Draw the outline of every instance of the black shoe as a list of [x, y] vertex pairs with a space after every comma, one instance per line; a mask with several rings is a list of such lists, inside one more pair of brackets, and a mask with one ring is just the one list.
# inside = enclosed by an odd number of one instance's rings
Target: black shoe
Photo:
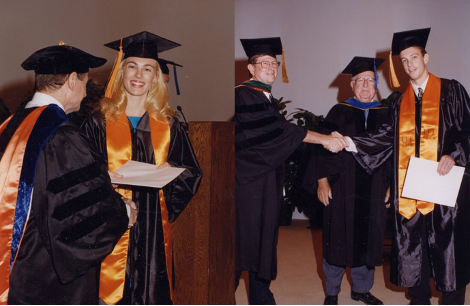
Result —
[[358, 292], [351, 291], [351, 299], [357, 301], [361, 301], [367, 305], [383, 305], [383, 303], [382, 301], [378, 299], [369, 292], [365, 293], [356, 293]]
[[328, 295], [325, 297], [324, 304], [325, 305], [338, 305], [338, 295]]

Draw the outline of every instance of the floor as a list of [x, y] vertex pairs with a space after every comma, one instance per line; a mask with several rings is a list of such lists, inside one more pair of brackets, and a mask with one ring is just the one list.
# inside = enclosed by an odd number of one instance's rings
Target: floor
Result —
[[[278, 250], [278, 275], [276, 280], [272, 282], [271, 288], [277, 304], [290, 305], [323, 304], [324, 298], [324, 292], [323, 277], [321, 265], [322, 257], [321, 229], [309, 229], [309, 220], [293, 220], [292, 225], [280, 227]], [[385, 240], [384, 253], [384, 264], [376, 269], [374, 286], [370, 292], [383, 301], [385, 305], [407, 305], [410, 301], [405, 297], [406, 289], [391, 284], [389, 280], [390, 268], [388, 258], [390, 250]], [[339, 304], [348, 305], [363, 305], [363, 303], [354, 301], [350, 298], [350, 278], [348, 272], [342, 281], [342, 290], [339, 295]], [[243, 274], [238, 288], [235, 295], [237, 304], [248, 304], [246, 281], [247, 275]], [[431, 303], [437, 305], [440, 297], [439, 293], [435, 290]], [[470, 287], [466, 294], [466, 302], [470, 304]]]

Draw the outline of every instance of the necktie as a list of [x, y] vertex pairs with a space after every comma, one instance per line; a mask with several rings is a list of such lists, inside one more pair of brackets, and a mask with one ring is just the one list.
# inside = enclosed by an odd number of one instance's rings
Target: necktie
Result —
[[418, 89], [418, 101], [421, 105], [423, 93], [423, 90], [420, 86]]
[[416, 111], [415, 115], [416, 131], [415, 152], [415, 156], [418, 157], [420, 156], [420, 144], [421, 124], [421, 116], [422, 104], [423, 90], [420, 86], [418, 89], [418, 100], [416, 104]]

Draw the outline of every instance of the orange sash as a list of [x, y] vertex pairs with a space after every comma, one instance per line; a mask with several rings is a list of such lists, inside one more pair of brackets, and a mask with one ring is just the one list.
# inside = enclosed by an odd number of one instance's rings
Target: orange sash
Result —
[[[414, 216], [417, 209], [424, 215], [434, 210], [434, 203], [406, 198], [401, 197], [404, 181], [406, 176], [406, 172], [410, 158], [415, 156], [415, 95], [411, 84], [409, 84], [403, 96], [400, 108], [399, 123], [399, 148], [398, 152], [399, 162], [398, 172], [399, 176], [399, 213], [408, 219]], [[433, 161], [437, 161], [438, 155], [439, 113], [440, 109], [440, 100], [441, 80], [430, 73], [429, 78], [422, 99], [422, 114], [420, 140], [420, 158]]]
[[[106, 257], [101, 266], [100, 281], [100, 298], [108, 304], [115, 304], [122, 299], [124, 286], [129, 236], [129, 229], [121, 238], [115, 247], [112, 253]], [[124, 163], [132, 158], [132, 143], [129, 123], [126, 115], [124, 112], [118, 120], [106, 120], [106, 132], [108, 159], [108, 166], [109, 170], [114, 172], [121, 167]], [[170, 142], [170, 128], [168, 123], [162, 123], [157, 121], [151, 116], [149, 116], [150, 121], [151, 139], [154, 152], [156, 166], [167, 161]], [[173, 299], [172, 276], [172, 244], [171, 225], [168, 219], [168, 213], [162, 190], [159, 190], [161, 213], [164, 238], [167, 269], [171, 295]], [[132, 190], [119, 188], [118, 192], [128, 198], [132, 198]]]
[[[0, 245], [3, 251], [0, 252], [0, 274], [3, 275], [0, 279], [0, 303], [7, 304], [9, 289], [10, 263], [13, 223], [14, 225], [15, 212], [17, 200], [18, 189], [25, 150], [30, 134], [34, 127], [39, 116], [46, 106], [38, 108], [31, 112], [19, 126], [13, 135], [0, 161], [0, 204], [0, 237]], [[0, 126], [0, 132], [2, 134], [11, 117]]]

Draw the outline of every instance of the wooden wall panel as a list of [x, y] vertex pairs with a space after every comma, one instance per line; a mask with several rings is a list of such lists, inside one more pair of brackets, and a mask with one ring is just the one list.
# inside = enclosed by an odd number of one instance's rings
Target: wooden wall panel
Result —
[[234, 125], [230, 122], [189, 122], [189, 135], [203, 173], [203, 177], [199, 190], [186, 208], [173, 225], [175, 280], [175, 304], [235, 304], [234, 291]]

